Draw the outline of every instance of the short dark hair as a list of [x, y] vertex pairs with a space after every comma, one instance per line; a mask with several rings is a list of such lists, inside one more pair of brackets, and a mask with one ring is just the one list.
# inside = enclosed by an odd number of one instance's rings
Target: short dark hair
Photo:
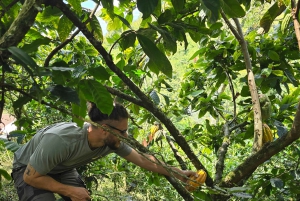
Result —
[[102, 113], [96, 106], [96, 104], [92, 102], [88, 102], [88, 113], [90, 120], [96, 123], [103, 122], [101, 121], [108, 120], [115, 120], [117, 121], [123, 119], [128, 119], [129, 117], [129, 115], [125, 107], [122, 105], [118, 103], [114, 103], [113, 105], [113, 109], [110, 115]]

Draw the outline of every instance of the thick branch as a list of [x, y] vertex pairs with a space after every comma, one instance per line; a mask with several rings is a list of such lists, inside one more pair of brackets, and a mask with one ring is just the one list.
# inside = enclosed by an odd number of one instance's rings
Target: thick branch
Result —
[[215, 182], [215, 183], [219, 183], [221, 181], [223, 173], [224, 168], [224, 164], [226, 155], [228, 148], [228, 147], [230, 144], [229, 134], [230, 135], [229, 127], [228, 123], [225, 123], [224, 126], [224, 137], [223, 142], [218, 151], [218, 159], [216, 165]]
[[9, 28], [5, 33], [0, 39], [0, 48], [6, 48], [12, 46], [16, 46], [21, 42], [25, 35], [33, 24], [37, 15], [41, 8], [41, 0], [26, 0], [23, 5], [18, 16], [17, 17], [13, 22]]
[[[178, 144], [186, 154], [191, 161], [197, 169], [203, 169], [207, 171], [205, 167], [203, 166], [182, 135], [174, 125], [169, 118], [167, 118], [163, 112], [159, 110], [143, 92], [123, 73], [114, 63], [111, 56], [104, 48], [101, 43], [94, 38], [92, 33], [89, 32], [85, 26], [69, 8], [60, 0], [55, 1], [55, 6], [59, 8], [73, 23], [74, 25], [78, 27], [90, 42], [98, 51], [101, 54], [107, 65], [133, 92], [145, 103], [145, 109], [152, 112], [166, 127], [172, 135]], [[206, 182], [207, 186], [212, 186], [213, 182], [210, 176], [208, 176]]]
[[248, 51], [247, 44], [243, 36], [243, 34], [241, 26], [238, 19], [234, 18], [235, 23], [240, 37], [239, 43], [240, 43], [245, 62], [246, 67], [248, 76], [248, 84], [251, 95], [253, 105], [254, 121], [254, 134], [253, 151], [254, 153], [258, 151], [262, 146], [262, 123], [261, 112], [258, 94], [256, 86], [255, 79], [252, 69], [252, 66], [249, 53]]
[[234, 170], [228, 174], [220, 184], [220, 186], [225, 187], [230, 187], [234, 186], [239, 182], [255, 171], [257, 167], [263, 163], [271, 158], [271, 157], [280, 152], [295, 141], [300, 138], [300, 103], [299, 101], [297, 110], [291, 130], [280, 138], [273, 142], [268, 144], [264, 145], [261, 150], [260, 150], [249, 157], [241, 164]]

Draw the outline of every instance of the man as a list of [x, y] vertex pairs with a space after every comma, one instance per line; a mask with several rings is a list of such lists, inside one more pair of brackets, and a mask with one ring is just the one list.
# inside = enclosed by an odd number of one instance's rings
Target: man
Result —
[[[51, 125], [41, 130], [28, 142], [18, 150], [14, 154], [13, 170], [12, 175], [14, 182], [20, 201], [34, 200], [49, 201], [55, 200], [54, 193], [58, 193], [65, 200], [79, 201], [80, 200], [90, 200], [89, 193], [75, 168], [79, 167], [93, 161], [105, 156], [110, 153], [115, 153], [129, 161], [141, 167], [151, 171], [170, 176], [172, 175], [170, 172], [160, 165], [158, 161], [152, 156], [147, 155], [148, 159], [143, 156], [123, 142], [115, 135], [108, 131], [109, 130], [117, 134], [127, 137], [128, 114], [125, 108], [119, 104], [114, 104], [113, 112], [109, 115], [104, 114], [98, 109], [94, 103], [88, 103], [88, 114], [91, 121], [101, 125], [100, 127], [86, 123], [82, 128], [73, 123], [68, 123], [64, 122]], [[197, 174], [192, 171], [185, 171], [172, 167], [171, 169], [178, 172], [179, 174], [172, 174], [184, 182], [186, 180], [180, 175], [184, 175], [188, 177]], [[154, 163], [148, 160], [157, 161]]]

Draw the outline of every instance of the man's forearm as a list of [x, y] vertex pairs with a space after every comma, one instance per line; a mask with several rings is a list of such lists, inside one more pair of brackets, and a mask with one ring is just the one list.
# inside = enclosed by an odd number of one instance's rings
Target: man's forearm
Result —
[[47, 175], [41, 175], [29, 164], [26, 169], [23, 176], [24, 181], [28, 184], [36, 188], [46, 190], [63, 195], [69, 197], [70, 193], [72, 187], [61, 183], [57, 181], [51, 177]]

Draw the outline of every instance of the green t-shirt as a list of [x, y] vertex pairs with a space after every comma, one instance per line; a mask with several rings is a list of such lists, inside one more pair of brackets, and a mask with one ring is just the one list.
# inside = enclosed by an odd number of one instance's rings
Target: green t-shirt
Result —
[[57, 174], [89, 163], [114, 152], [122, 157], [129, 155], [132, 150], [128, 145], [122, 142], [117, 150], [113, 150], [106, 146], [100, 147], [92, 151], [88, 145], [87, 130], [90, 124], [86, 123], [82, 128], [78, 126], [74, 123], [62, 122], [47, 127], [37, 132], [37, 134], [28, 142], [15, 152], [13, 166], [15, 168], [23, 166], [29, 163], [34, 167], [37, 172], [43, 175], [50, 173], [51, 174]]

